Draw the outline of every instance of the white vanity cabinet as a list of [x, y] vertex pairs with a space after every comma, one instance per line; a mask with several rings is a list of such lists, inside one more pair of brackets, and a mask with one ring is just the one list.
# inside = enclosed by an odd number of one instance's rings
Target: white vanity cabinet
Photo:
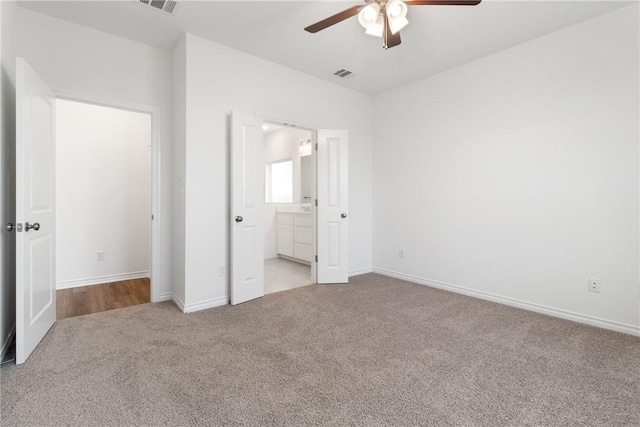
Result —
[[312, 244], [312, 226], [310, 213], [291, 213], [279, 212], [277, 215], [277, 254], [308, 263], [311, 261], [312, 253], [311, 242]]
[[284, 255], [290, 257], [294, 257], [293, 242], [294, 233], [293, 224], [293, 214], [277, 213], [277, 251], [279, 255]]

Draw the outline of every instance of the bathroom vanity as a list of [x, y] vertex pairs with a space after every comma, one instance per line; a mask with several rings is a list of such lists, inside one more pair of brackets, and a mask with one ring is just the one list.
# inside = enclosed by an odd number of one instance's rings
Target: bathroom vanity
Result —
[[312, 254], [312, 220], [310, 212], [279, 212], [276, 214], [277, 220], [277, 253], [281, 256], [310, 265]]

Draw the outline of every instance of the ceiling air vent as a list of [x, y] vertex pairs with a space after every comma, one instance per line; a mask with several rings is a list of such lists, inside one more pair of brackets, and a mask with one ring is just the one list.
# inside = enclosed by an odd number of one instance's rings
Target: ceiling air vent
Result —
[[334, 76], [335, 75], [341, 78], [347, 78], [352, 76], [353, 74], [353, 72], [343, 69], [341, 69], [334, 72]]
[[163, 12], [171, 13], [174, 11], [176, 4], [176, 0], [137, 0], [142, 4], [149, 6], [155, 9], [165, 11]]

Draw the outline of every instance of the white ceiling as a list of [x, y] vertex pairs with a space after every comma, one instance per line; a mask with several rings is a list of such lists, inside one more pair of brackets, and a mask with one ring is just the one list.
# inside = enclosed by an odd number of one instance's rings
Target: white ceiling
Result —
[[[99, 30], [162, 48], [172, 50], [182, 34], [188, 32], [367, 94], [376, 94], [502, 50], [626, 5], [631, 2], [603, 1], [508, 1], [485, 0], [476, 7], [446, 6], [414, 6], [409, 8], [408, 17], [410, 23], [402, 32], [402, 44], [385, 52], [380, 39], [366, 35], [355, 17], [315, 34], [302, 31], [305, 27], [360, 2], [328, 1], [179, 1], [172, 15], [139, 4], [137, 0], [113, 1], [85, 0], [81, 1], [19, 1], [20, 6]], [[343, 67], [355, 73], [352, 77], [342, 79], [332, 74]]]

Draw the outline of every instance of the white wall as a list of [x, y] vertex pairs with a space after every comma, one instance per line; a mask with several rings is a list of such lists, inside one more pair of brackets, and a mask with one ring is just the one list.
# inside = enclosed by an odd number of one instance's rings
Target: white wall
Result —
[[[300, 146], [300, 142], [308, 140], [312, 137], [311, 132], [306, 130], [285, 128], [270, 132], [264, 134], [264, 140], [265, 148], [264, 153], [265, 163], [289, 158], [292, 159], [293, 179], [293, 199], [292, 203], [310, 203], [310, 200], [301, 200], [300, 187], [301, 187]], [[273, 258], [277, 257], [277, 233], [276, 214], [278, 204], [266, 203], [264, 209], [264, 253], [265, 259]]]
[[229, 200], [229, 115], [232, 110], [254, 113], [295, 123], [324, 128], [349, 129], [350, 248], [349, 253], [350, 271], [371, 269], [371, 143], [372, 137], [371, 98], [287, 68], [237, 51], [187, 33], [186, 40], [187, 61], [186, 78], [186, 208], [185, 233], [186, 306], [202, 308], [227, 303], [229, 295], [228, 277], [217, 277], [216, 266], [229, 264], [228, 246], [230, 219]]
[[278, 204], [264, 204], [264, 258], [269, 259], [278, 258], [277, 249], [277, 210]]
[[[57, 289], [145, 277], [150, 277], [151, 249], [151, 115], [58, 99], [56, 106], [56, 266]], [[97, 260], [97, 251], [102, 251], [105, 257], [101, 262]]]
[[170, 52], [111, 35], [18, 7], [18, 55], [24, 57], [53, 90], [94, 98], [140, 105], [155, 106], [161, 108], [161, 182], [162, 196], [160, 232], [160, 278], [153, 280], [161, 285], [160, 294], [163, 299], [171, 296], [171, 229], [172, 105], [172, 56]]
[[172, 292], [174, 300], [180, 307], [184, 307], [185, 293], [185, 205], [185, 166], [186, 144], [186, 37], [183, 37], [176, 47], [173, 53], [173, 98], [174, 104], [173, 109], [174, 113], [173, 124], [173, 165], [172, 198], [173, 202], [172, 211]]
[[0, 359], [4, 356], [15, 329], [15, 232], [6, 232], [5, 225], [10, 222], [15, 224], [15, 77], [16, 23], [17, 7], [14, 1], [1, 1], [0, 6], [0, 56], [1, 60], [0, 75]]
[[[639, 101], [638, 8], [636, 4], [375, 97], [374, 110], [386, 112], [376, 117], [374, 157], [374, 265], [378, 271], [457, 290], [538, 310], [551, 309], [550, 313], [629, 332], [639, 333]], [[586, 291], [589, 275], [602, 278], [604, 290], [599, 294]], [[398, 258], [398, 249], [405, 249], [405, 259]]]

